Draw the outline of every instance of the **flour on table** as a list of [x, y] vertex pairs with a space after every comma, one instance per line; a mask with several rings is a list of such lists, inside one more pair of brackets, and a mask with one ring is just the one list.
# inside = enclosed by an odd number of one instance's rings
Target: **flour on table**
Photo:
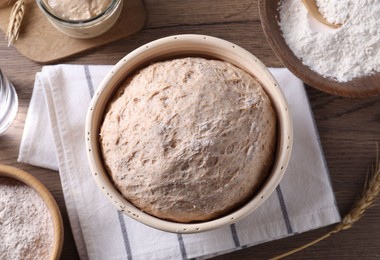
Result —
[[343, 25], [338, 29], [321, 32], [312, 30], [309, 25], [308, 20], [308, 12], [300, 0], [282, 0], [280, 7], [280, 25], [285, 41], [296, 56], [306, 65], [316, 72], [327, 78], [331, 78], [340, 82], [346, 82], [356, 78], [373, 74], [380, 71], [380, 1], [376, 0], [365, 0], [361, 1], [347, 0], [317, 0], [320, 11], [328, 21], [335, 23], [340, 23]]
[[0, 259], [24, 259], [22, 260], [48, 259], [52, 249], [53, 237], [53, 227], [50, 214], [42, 198], [30, 187], [20, 182], [8, 178], [0, 177]]

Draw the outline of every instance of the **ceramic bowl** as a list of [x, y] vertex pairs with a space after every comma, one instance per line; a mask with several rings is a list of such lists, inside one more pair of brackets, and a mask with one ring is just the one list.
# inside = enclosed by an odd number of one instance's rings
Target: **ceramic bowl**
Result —
[[64, 238], [64, 231], [62, 219], [60, 211], [58, 206], [54, 198], [49, 191], [40, 181], [30, 174], [24, 171], [14, 167], [4, 165], [0, 165], [0, 177], [4, 177], [13, 179], [17, 180], [34, 189], [42, 199], [45, 203], [50, 213], [54, 232], [53, 244], [49, 259], [54, 260], [59, 259], [61, 254]]
[[[125, 214], [147, 225], [161, 230], [178, 233], [195, 233], [209, 230], [233, 223], [247, 216], [266, 200], [278, 185], [284, 174], [290, 157], [293, 137], [291, 117], [286, 100], [277, 82], [262, 62], [253, 55], [235, 44], [215, 37], [200, 35], [178, 35], [164, 38], [148, 43], [131, 52], [117, 63], [106, 76], [97, 89], [89, 107], [86, 124], [86, 144], [89, 164], [93, 175], [100, 189], [117, 208]], [[259, 80], [267, 94], [271, 99], [277, 114], [277, 148], [273, 167], [266, 181], [261, 188], [250, 201], [240, 208], [222, 217], [208, 221], [196, 223], [179, 223], [158, 218], [143, 212], [127, 201], [113, 185], [104, 167], [99, 146], [99, 129], [103, 119], [106, 106], [122, 82], [137, 69], [153, 62], [187, 56], [196, 56], [221, 60], [229, 62], [251, 74]]]

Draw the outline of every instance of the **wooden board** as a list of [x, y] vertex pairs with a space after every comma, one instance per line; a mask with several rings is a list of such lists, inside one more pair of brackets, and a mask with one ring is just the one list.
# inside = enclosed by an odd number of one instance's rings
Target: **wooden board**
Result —
[[[122, 12], [118, 21], [109, 31], [102, 35], [91, 39], [77, 39], [69, 37], [55, 29], [40, 10], [34, 0], [26, 0], [25, 15], [21, 27], [19, 39], [16, 41], [15, 46], [18, 51], [31, 60], [43, 63], [49, 63], [89, 49], [109, 43], [137, 32], [143, 27], [145, 20], [145, 10], [141, 0], [125, 0], [123, 6]], [[7, 29], [9, 16], [11, 10], [11, 6], [0, 9], [0, 29], [5, 33]]]
[[357, 78], [347, 82], [339, 82], [329, 78], [324, 77], [303, 64], [301, 60], [296, 57], [286, 43], [283, 37], [279, 24], [279, 0], [259, 0], [260, 15], [261, 23], [268, 41], [273, 50], [287, 68], [293, 72], [299, 78], [309, 85], [325, 92], [336, 95], [350, 97], [366, 97], [380, 95], [380, 73], [378, 73], [368, 76]]

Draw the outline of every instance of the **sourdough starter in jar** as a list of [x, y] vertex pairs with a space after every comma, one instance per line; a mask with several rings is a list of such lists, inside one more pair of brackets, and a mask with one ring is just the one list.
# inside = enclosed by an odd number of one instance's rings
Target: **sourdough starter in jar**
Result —
[[55, 15], [64, 19], [73, 21], [78, 20], [85, 20], [90, 19], [97, 16], [106, 10], [110, 4], [112, 0], [72, 0], [68, 1], [58, 0], [46, 0], [47, 3], [51, 8]]
[[36, 0], [37, 3], [41, 11], [43, 12], [54, 27], [63, 33], [71, 37], [78, 38], [92, 38], [101, 35], [110, 29], [117, 21], [121, 13], [124, 0], [64, 0]]

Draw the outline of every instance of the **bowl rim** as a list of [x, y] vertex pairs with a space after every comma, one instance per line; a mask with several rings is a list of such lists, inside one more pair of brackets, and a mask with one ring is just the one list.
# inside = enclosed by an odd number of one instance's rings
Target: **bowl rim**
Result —
[[[131, 52], [119, 61], [108, 73], [98, 87], [90, 103], [87, 114], [85, 131], [88, 162], [93, 176], [100, 189], [115, 206], [120, 211], [138, 221], [155, 228], [165, 231], [176, 233], [196, 233], [218, 228], [225, 225], [234, 223], [249, 214], [264, 202], [275, 189], [284, 175], [291, 154], [293, 139], [293, 132], [291, 116], [285, 97], [277, 82], [269, 71], [259, 59], [249, 52], [235, 44], [212, 36], [193, 34], [181, 34], [162, 38], [145, 44]], [[270, 175], [263, 186], [250, 201], [231, 213], [213, 220], [196, 223], [180, 223], [161, 219], [148, 214], [140, 210], [127, 201], [113, 185], [103, 165], [98, 143], [99, 127], [104, 115], [104, 110], [113, 92], [127, 76], [146, 63], [180, 56], [185, 54], [195, 56], [204, 56], [206, 52], [209, 57], [229, 62], [246, 71], [258, 79], [266, 92], [271, 99], [277, 113], [277, 151], [274, 163]], [[258, 71], [254, 73], [247, 71], [253, 68]], [[237, 65], [238, 58], [242, 61]], [[270, 82], [265, 85], [263, 82]]]
[[61, 213], [57, 204], [54, 198], [48, 189], [36, 178], [29, 173], [18, 168], [6, 165], [0, 165], [0, 177], [4, 177], [13, 179], [17, 180], [34, 189], [34, 190], [43, 200], [49, 211], [51, 216], [54, 233], [54, 240], [53, 247], [49, 259], [53, 260], [58, 259], [61, 255], [64, 237], [64, 230], [62, 218]]

